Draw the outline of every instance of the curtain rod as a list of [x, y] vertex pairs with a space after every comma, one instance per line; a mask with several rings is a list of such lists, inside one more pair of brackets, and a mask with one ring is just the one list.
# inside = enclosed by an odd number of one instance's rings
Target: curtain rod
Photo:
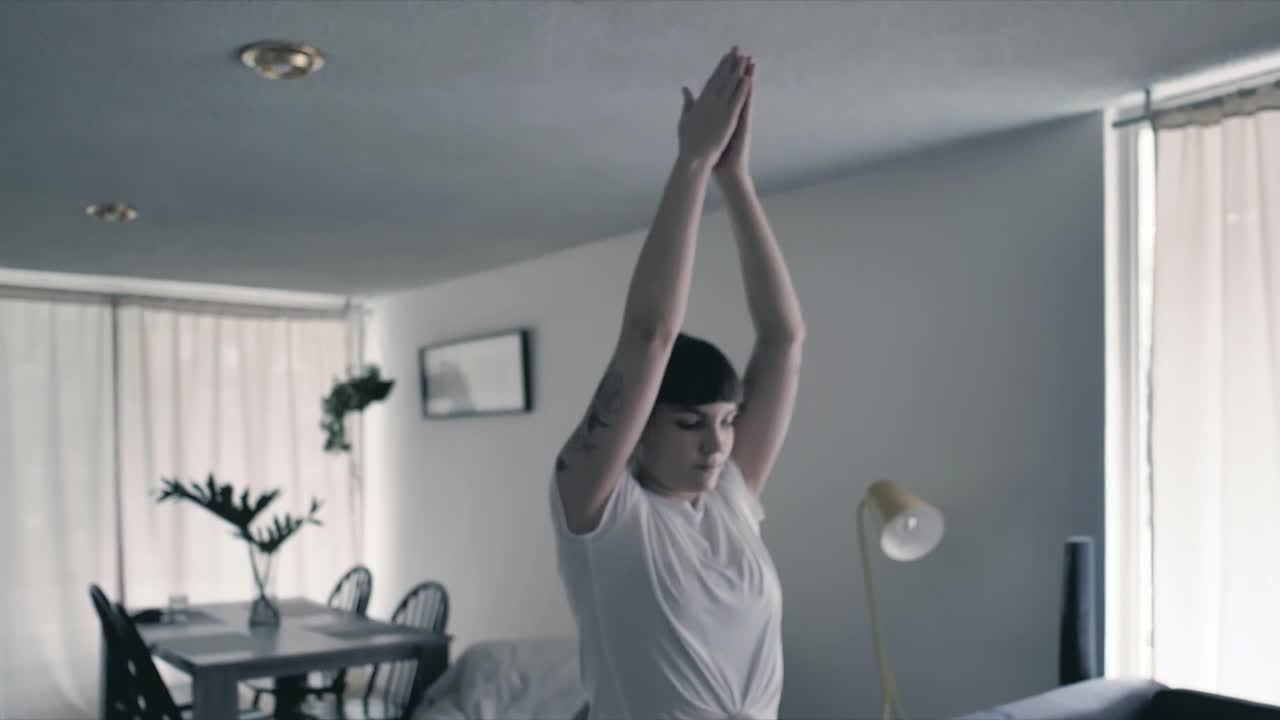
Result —
[[1280, 88], [1280, 70], [1273, 70], [1221, 85], [1216, 88], [1187, 93], [1167, 99], [1157, 107], [1153, 107], [1150, 99], [1152, 90], [1148, 88], [1144, 91], [1146, 99], [1142, 112], [1135, 116], [1126, 117], [1112, 123], [1112, 129], [1150, 121], [1162, 114], [1205, 107], [1220, 103], [1231, 97], [1245, 97], [1267, 88]]
[[174, 297], [133, 293], [116, 293], [97, 291], [76, 290], [5, 284], [0, 284], [0, 298], [106, 305], [117, 304], [198, 313], [225, 315], [241, 317], [303, 319], [345, 319], [350, 311], [358, 306], [349, 299], [343, 307], [323, 308], [292, 307], [285, 305], [273, 305]]

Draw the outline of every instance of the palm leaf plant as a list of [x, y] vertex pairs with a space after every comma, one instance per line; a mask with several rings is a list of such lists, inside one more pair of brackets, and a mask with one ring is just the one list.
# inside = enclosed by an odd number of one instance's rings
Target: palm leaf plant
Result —
[[254, 523], [280, 495], [280, 489], [267, 490], [254, 497], [247, 488], [237, 495], [232, 484], [220, 484], [211, 472], [203, 485], [193, 481], [185, 484], [176, 478], [161, 478], [162, 490], [157, 494], [156, 502], [183, 501], [194, 503], [227, 522], [234, 528], [233, 535], [248, 544], [251, 566], [258, 595], [251, 609], [250, 622], [256, 625], [279, 625], [279, 613], [267, 592], [274, 556], [281, 545], [306, 525], [323, 525], [317, 516], [322, 502], [313, 496], [308, 514], [299, 516], [288, 513], [273, 516], [265, 525], [255, 527]]

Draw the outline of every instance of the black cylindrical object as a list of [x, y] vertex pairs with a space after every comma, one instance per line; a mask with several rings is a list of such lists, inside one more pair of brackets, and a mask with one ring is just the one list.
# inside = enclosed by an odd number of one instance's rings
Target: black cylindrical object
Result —
[[1060, 625], [1059, 680], [1062, 685], [1099, 677], [1096, 641], [1095, 573], [1094, 569], [1093, 538], [1085, 536], [1068, 538], [1065, 549], [1062, 616]]

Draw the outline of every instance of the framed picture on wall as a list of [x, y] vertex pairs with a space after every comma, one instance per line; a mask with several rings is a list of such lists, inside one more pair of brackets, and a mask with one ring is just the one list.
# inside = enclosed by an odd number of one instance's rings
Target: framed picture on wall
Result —
[[419, 357], [422, 401], [424, 417], [432, 419], [531, 412], [532, 408], [528, 329], [518, 329], [490, 335], [455, 340], [420, 348]]

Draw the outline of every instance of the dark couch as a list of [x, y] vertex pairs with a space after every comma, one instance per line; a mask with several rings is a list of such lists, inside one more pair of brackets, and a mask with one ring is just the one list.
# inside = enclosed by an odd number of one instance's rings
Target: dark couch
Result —
[[964, 716], [957, 720], [1280, 720], [1280, 708], [1241, 700], [1187, 690], [1171, 689], [1150, 680], [1097, 679], [1072, 684], [992, 709]]

